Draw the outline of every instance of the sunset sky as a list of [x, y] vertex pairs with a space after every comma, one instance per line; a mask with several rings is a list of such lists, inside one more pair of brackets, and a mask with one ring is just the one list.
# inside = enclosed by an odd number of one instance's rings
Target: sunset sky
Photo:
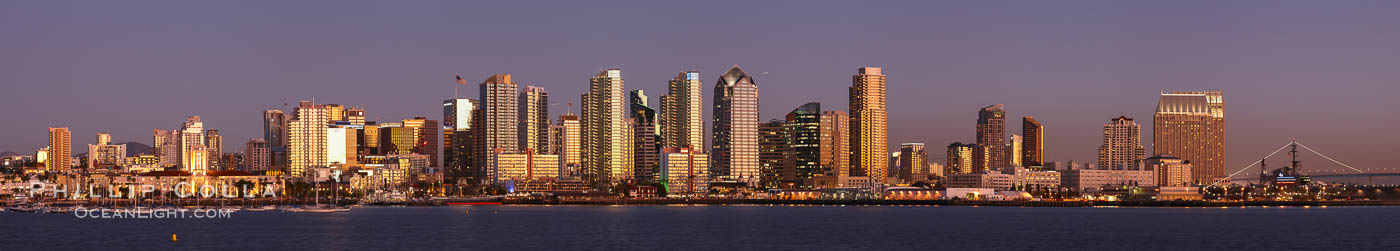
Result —
[[[1150, 150], [1152, 113], [1161, 91], [1224, 91], [1227, 117], [1227, 175], [1294, 139], [1358, 168], [1388, 168], [1400, 137], [1400, 17], [1400, 1], [989, 1], [338, 1], [8, 1], [0, 4], [0, 110], [5, 122], [0, 133], [0, 150], [31, 154], [46, 144], [46, 127], [71, 127], [75, 153], [83, 153], [97, 131], [112, 133], [116, 141], [151, 143], [151, 128], [174, 129], [189, 115], [203, 116], [206, 128], [222, 130], [225, 151], [241, 151], [248, 138], [261, 137], [260, 112], [304, 100], [364, 107], [370, 120], [384, 122], [419, 116], [442, 119], [441, 100], [453, 97], [453, 75], [459, 74], [473, 85], [459, 89], [460, 97], [477, 98], [476, 84], [495, 73], [513, 74], [517, 83], [544, 87], [551, 93], [551, 115], [556, 118], [586, 89], [589, 77], [606, 68], [621, 68], [627, 89], [644, 89], [656, 103], [668, 80], [681, 70], [699, 70], [706, 84], [705, 105], [711, 105], [713, 85], [721, 72], [735, 63], [754, 76], [760, 91], [762, 121], [778, 118], [807, 101], [823, 101], [823, 109], [847, 109], [847, 88], [858, 67], [879, 65], [887, 76], [891, 151], [901, 142], [926, 142], [933, 161], [944, 162], [944, 146], [954, 141], [973, 142], [978, 108], [1006, 103], [1008, 132], [1019, 133], [1020, 116], [1033, 115], [1047, 126], [1047, 161], [1094, 161], [1104, 123], [1123, 114], [1143, 124], [1144, 144]], [[1310, 158], [1310, 169], [1339, 169], [1321, 158]]]

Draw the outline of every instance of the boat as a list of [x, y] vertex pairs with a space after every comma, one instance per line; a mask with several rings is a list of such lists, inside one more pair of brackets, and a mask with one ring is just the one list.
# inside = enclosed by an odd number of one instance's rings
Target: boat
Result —
[[267, 205], [265, 206], [244, 208], [243, 211], [252, 212], [263, 212], [275, 210], [277, 209], [277, 207], [272, 205]]

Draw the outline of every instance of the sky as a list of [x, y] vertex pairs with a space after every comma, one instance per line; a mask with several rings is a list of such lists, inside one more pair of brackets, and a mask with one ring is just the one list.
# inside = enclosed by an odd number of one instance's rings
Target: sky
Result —
[[[512, 74], [518, 83], [546, 88], [551, 94], [551, 111], [556, 117], [587, 88], [588, 79], [602, 69], [622, 68], [626, 88], [646, 90], [654, 103], [676, 72], [698, 69], [706, 83], [705, 104], [710, 104], [718, 75], [734, 64], [753, 74], [760, 91], [761, 119], [776, 119], [805, 102], [820, 101], [827, 110], [847, 110], [847, 89], [859, 66], [882, 66], [887, 78], [890, 150], [905, 142], [927, 143], [934, 162], [943, 162], [947, 143], [973, 141], [978, 108], [1005, 103], [1010, 133], [1019, 133], [1020, 116], [1033, 115], [1046, 126], [1047, 161], [1095, 161], [1103, 126], [1118, 115], [1136, 118], [1143, 127], [1144, 148], [1151, 149], [1151, 119], [1159, 93], [1166, 91], [1224, 91], [1227, 117], [1227, 172], [1237, 171], [1293, 139], [1358, 168], [1382, 168], [1396, 153], [1400, 76], [1400, 2], [1390, 1], [558, 1], [17, 1], [0, 2], [0, 117], [0, 151], [30, 153], [46, 145], [46, 127], [71, 127], [75, 152], [83, 152], [97, 132], [110, 132], [117, 142], [136, 141], [150, 144], [152, 128], [176, 129], [186, 116], [201, 115], [207, 129], [221, 129], [227, 151], [241, 150], [246, 139], [261, 137], [261, 111], [307, 100], [366, 108], [369, 120], [390, 121], [419, 116], [441, 119], [441, 100], [452, 98], [456, 73], [475, 84], [496, 73]], [[477, 98], [475, 85], [456, 90], [462, 98]], [[1314, 157], [1310, 169], [1341, 168]]]

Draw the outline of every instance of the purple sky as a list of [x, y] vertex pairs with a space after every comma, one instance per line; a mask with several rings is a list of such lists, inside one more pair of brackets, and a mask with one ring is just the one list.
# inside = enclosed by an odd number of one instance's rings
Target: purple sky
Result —
[[[977, 109], [991, 104], [1006, 103], [1009, 131], [1019, 133], [1019, 116], [1034, 115], [1048, 127], [1048, 160], [1094, 161], [1103, 123], [1122, 114], [1139, 119], [1150, 150], [1150, 121], [1159, 91], [1218, 90], [1226, 92], [1228, 131], [1228, 169], [1231, 173], [1296, 137], [1305, 144], [1358, 167], [1382, 167], [1396, 152], [1400, 80], [1400, 1], [960, 1], [956, 2], [792, 1], [637, 1], [619, 2], [571, 1], [516, 3], [525, 1], [393, 1], [389, 3], [343, 1], [96, 1], [77, 3], [58, 1], [7, 1], [0, 10], [0, 108], [5, 119], [0, 150], [29, 153], [45, 145], [46, 126], [72, 127], [76, 153], [99, 131], [112, 132], [117, 141], [149, 142], [152, 128], [174, 129], [188, 115], [202, 115], [207, 128], [222, 129], [228, 151], [241, 149], [245, 140], [260, 136], [260, 111], [305, 99], [365, 107], [371, 120], [390, 121], [415, 116], [441, 117], [440, 100], [451, 98], [453, 73], [477, 83], [494, 73], [510, 73], [521, 83], [548, 88], [556, 116], [586, 88], [588, 78], [603, 68], [622, 68], [628, 89], [645, 89], [655, 99], [665, 88], [665, 82], [679, 70], [699, 70], [706, 81], [706, 105], [715, 77], [735, 63], [757, 76], [763, 120], [776, 118], [807, 101], [823, 101], [825, 109], [845, 109], [850, 76], [860, 66], [882, 66], [888, 76], [890, 143], [924, 142], [930, 145], [932, 160], [943, 162], [946, 143], [973, 140]], [[1311, 168], [1337, 168], [1315, 157]], [[463, 88], [463, 97], [475, 98], [475, 88]]]

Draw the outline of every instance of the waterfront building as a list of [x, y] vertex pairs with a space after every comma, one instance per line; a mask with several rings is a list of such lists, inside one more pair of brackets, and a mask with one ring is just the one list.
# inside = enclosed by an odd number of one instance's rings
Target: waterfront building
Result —
[[1044, 160], [1044, 150], [1045, 130], [1043, 125], [1031, 116], [1026, 116], [1022, 118], [1023, 122], [1022, 126], [1023, 144], [1021, 155], [1021, 165], [1028, 167], [1032, 167], [1043, 166]]
[[786, 129], [783, 121], [777, 120], [773, 120], [759, 125], [759, 153], [760, 175], [759, 188], [780, 188], [790, 179], [787, 179], [788, 168], [785, 164], [785, 156], [789, 150], [786, 140]]
[[496, 175], [498, 184], [507, 181], [516, 181], [531, 180], [547, 178], [558, 178], [560, 173], [559, 162], [559, 156], [551, 154], [537, 154], [531, 149], [526, 149], [524, 153], [505, 153], [502, 149], [493, 154], [493, 159], [492, 163], [496, 165], [494, 169], [498, 171]]
[[785, 116], [785, 143], [787, 149], [784, 153], [785, 180], [795, 183], [797, 189], [811, 189], [813, 185], [810, 180], [812, 177], [824, 174], [821, 161], [823, 156], [821, 121], [822, 115], [821, 104], [817, 102], [809, 102], [794, 109]]
[[476, 121], [474, 114], [481, 109], [479, 100], [454, 98], [443, 101], [443, 118], [442, 139], [445, 172], [449, 178], [463, 179], [463, 181], [478, 181], [485, 176], [482, 172], [483, 167], [477, 166], [475, 147], [480, 131], [474, 125]]
[[190, 173], [196, 176], [203, 176], [209, 171], [209, 167], [206, 165], [209, 163], [208, 158], [210, 158], [208, 149], [202, 145], [194, 145], [181, 156], [186, 159], [185, 166], [182, 166], [182, 170]]
[[850, 163], [852, 167], [852, 176], [866, 176], [871, 178], [871, 183], [882, 183], [887, 175], [888, 158], [885, 156], [888, 152], [887, 126], [888, 118], [886, 107], [886, 78], [880, 67], [862, 67], [852, 78], [852, 84], [849, 88], [850, 142]]
[[224, 164], [219, 156], [223, 156], [222, 145], [222, 138], [219, 133], [219, 130], [210, 129], [205, 131], [205, 138], [204, 143], [208, 152], [205, 156], [209, 156], [207, 166], [211, 170], [225, 170]]
[[48, 130], [48, 143], [47, 158], [44, 162], [47, 171], [68, 171], [71, 167], [71, 158], [72, 154], [71, 145], [71, 131], [66, 127], [50, 127]]
[[1011, 134], [1007, 139], [1004, 153], [1007, 157], [1006, 158], [1009, 162], [1009, 167], [1025, 167], [1024, 163], [1021, 158], [1021, 153], [1023, 150], [1023, 137], [1020, 135]]
[[1127, 186], [1131, 185], [1148, 187], [1157, 185], [1156, 171], [1146, 170], [1089, 170], [1070, 170], [1061, 172], [1061, 186], [1083, 192], [1092, 192], [1097, 191], [1106, 186]]
[[629, 110], [632, 133], [634, 169], [634, 178], [640, 185], [658, 181], [659, 173], [659, 164], [661, 156], [660, 140], [657, 134], [657, 115], [656, 110], [648, 106], [648, 99], [642, 90], [634, 90], [630, 92], [629, 105]]
[[1132, 118], [1120, 116], [1104, 126], [1103, 133], [1103, 142], [1099, 150], [1097, 165], [1097, 169], [1108, 170], [1138, 170], [1140, 162], [1146, 157], [1146, 151], [1141, 142], [1140, 125], [1134, 122]]
[[326, 139], [327, 165], [337, 165], [351, 163], [353, 163], [348, 160], [353, 159], [353, 154], [347, 155], [347, 127], [331, 127], [326, 129]]
[[438, 148], [440, 139], [438, 133], [440, 126], [437, 120], [432, 120], [425, 117], [414, 117], [416, 118], [402, 120], [403, 127], [412, 128], [413, 137], [411, 152], [428, 156], [428, 165], [431, 167], [439, 167], [439, 159]]
[[552, 154], [549, 144], [549, 127], [550, 123], [548, 106], [549, 106], [548, 100], [549, 94], [543, 88], [534, 86], [527, 86], [520, 92], [518, 100], [519, 115], [517, 115], [519, 120], [518, 136], [520, 140], [518, 150], [523, 151], [533, 148], [535, 153]]
[[703, 104], [702, 100], [703, 84], [698, 71], [687, 71], [679, 73], [673, 79], [669, 81], [668, 92], [660, 98], [661, 108], [659, 120], [661, 124], [661, 137], [664, 141], [662, 145], [667, 148], [678, 147], [691, 147], [696, 150], [704, 147], [704, 121], [702, 117]]
[[180, 162], [179, 153], [178, 133], [179, 132], [159, 129], [153, 129], [153, 138], [152, 151], [159, 159], [159, 166], [166, 167], [178, 166]]
[[600, 186], [609, 187], [613, 184], [622, 183], [632, 178], [634, 162], [630, 153], [633, 146], [628, 144], [631, 132], [624, 115], [626, 104], [623, 82], [620, 69], [606, 69], [591, 78], [588, 91], [581, 96], [582, 109], [581, 120], [581, 153], [584, 179]]
[[1194, 162], [1169, 155], [1159, 154], [1148, 158], [1144, 160], [1144, 170], [1155, 170], [1157, 177], [1157, 185], [1167, 187], [1173, 187], [1188, 186], [1197, 181], [1192, 178], [1194, 166]]
[[207, 151], [207, 147], [205, 144], [206, 139], [203, 124], [199, 116], [189, 116], [179, 130], [179, 145], [181, 160], [181, 170], [195, 172], [192, 168], [196, 166], [207, 170], [207, 161], [208, 153], [203, 154], [201, 161], [205, 163], [194, 163], [195, 159], [193, 152], [198, 151]]
[[1009, 167], [1013, 185], [1021, 187], [1042, 187], [1046, 188], [1059, 187], [1062, 182], [1062, 175], [1060, 172], [1051, 170], [1049, 171], [1044, 171], [1027, 169], [1023, 167]]
[[899, 178], [907, 182], [923, 181], [928, 179], [929, 174], [928, 169], [928, 154], [923, 143], [902, 143], [900, 149], [899, 174]]
[[661, 164], [664, 184], [667, 188], [668, 196], [675, 197], [682, 197], [695, 196], [706, 192], [711, 179], [709, 173], [708, 156], [704, 152], [696, 151], [689, 147], [673, 148], [665, 148]]
[[88, 144], [88, 160], [87, 167], [90, 169], [116, 169], [125, 164], [126, 152], [126, 144], [114, 145], [110, 144], [111, 140], [110, 134], [104, 133], [98, 133], [96, 144]]
[[954, 142], [947, 147], [947, 163], [945, 175], [958, 174], [967, 174], [980, 172], [975, 162], [974, 154], [979, 153], [985, 153], [985, 151], [976, 150], [981, 147], [976, 144], [964, 144], [960, 142]]
[[945, 183], [945, 187], [952, 188], [990, 188], [998, 190], [1005, 190], [1010, 189], [1013, 183], [1014, 175], [1008, 174], [1004, 174], [1000, 172], [992, 170], [982, 173], [970, 173], [948, 174]]
[[512, 76], [508, 74], [495, 74], [479, 84], [480, 96], [483, 114], [478, 118], [482, 123], [481, 151], [477, 151], [478, 164], [491, 170], [484, 170], [485, 180], [493, 182], [499, 179], [493, 176], [498, 172], [494, 169], [495, 165], [491, 163], [488, 155], [498, 150], [508, 153], [519, 153], [519, 115], [518, 84], [512, 81]]
[[1005, 125], [1005, 112], [1003, 103], [982, 108], [979, 112], [976, 130], [977, 144], [983, 146], [988, 153], [986, 157], [988, 158], [986, 169], [1002, 171], [1007, 170], [1007, 166], [1010, 162], [1006, 158], [1006, 154], [1003, 152], [1006, 138]]
[[1225, 126], [1223, 92], [1172, 92], [1161, 94], [1154, 118], [1153, 131], [1153, 155], [1173, 155], [1192, 163], [1192, 182], [1208, 184], [1225, 177]]
[[300, 101], [297, 107], [293, 108], [293, 116], [288, 122], [288, 131], [287, 136], [288, 150], [287, 154], [289, 163], [287, 173], [294, 178], [304, 177], [309, 168], [326, 166], [328, 164], [326, 130], [330, 117], [324, 105], [318, 105], [308, 101]]
[[245, 153], [243, 171], [253, 172], [258, 171], [265, 171], [270, 170], [271, 164], [271, 157], [270, 144], [265, 140], [261, 138], [255, 138], [248, 141], [245, 145], [246, 148]]
[[759, 181], [760, 174], [758, 134], [759, 118], [759, 96], [757, 84], [752, 77], [735, 65], [719, 77], [714, 90], [714, 97], [711, 151], [710, 153], [711, 175], [723, 179], [742, 182], [755, 187]]
[[581, 152], [581, 128], [579, 116], [570, 112], [560, 116], [554, 135], [557, 139], [555, 141], [560, 143], [555, 145], [557, 149], [553, 152], [559, 153], [560, 157], [562, 172], [561, 176], [576, 177], [582, 174], [580, 169], [582, 161]]
[[274, 167], [283, 168], [289, 165], [287, 158], [287, 150], [288, 122], [284, 113], [282, 110], [271, 109], [263, 111], [263, 122], [262, 126], [263, 132], [263, 137], [268, 143], [271, 154], [270, 166]]
[[851, 166], [849, 162], [850, 155], [849, 118], [845, 111], [823, 111], [820, 120], [820, 151], [819, 155], [822, 173], [826, 176], [851, 176]]

